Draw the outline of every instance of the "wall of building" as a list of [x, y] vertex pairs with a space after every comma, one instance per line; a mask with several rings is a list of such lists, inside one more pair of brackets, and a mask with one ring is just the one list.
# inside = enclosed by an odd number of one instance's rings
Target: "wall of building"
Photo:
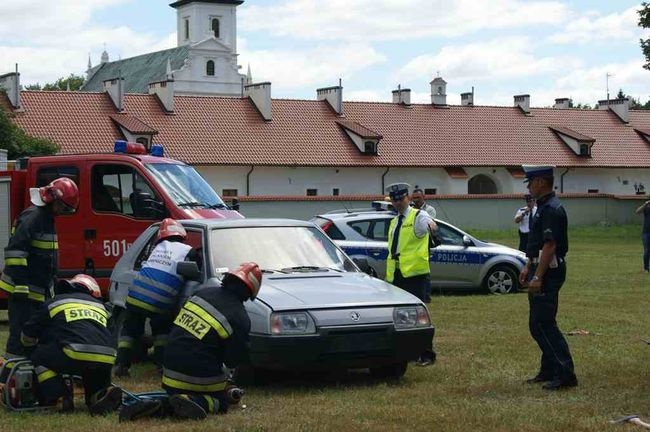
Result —
[[[636, 192], [635, 186], [641, 184], [646, 192], [650, 192], [650, 170], [646, 169], [622, 169], [600, 168], [577, 168], [570, 169], [564, 177], [564, 192], [585, 193], [590, 189], [595, 189], [602, 193], [606, 193], [618, 195], [634, 195]], [[556, 183], [559, 187], [560, 181], [560, 175], [566, 170], [556, 169]]]

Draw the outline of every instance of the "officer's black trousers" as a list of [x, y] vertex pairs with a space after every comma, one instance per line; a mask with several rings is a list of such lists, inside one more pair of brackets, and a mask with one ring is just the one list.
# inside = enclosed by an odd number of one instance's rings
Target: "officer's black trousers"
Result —
[[29, 319], [32, 313], [41, 307], [42, 303], [30, 300], [25, 297], [19, 297], [14, 295], [10, 295], [8, 301], [9, 327], [9, 334], [6, 346], [6, 353], [17, 356], [24, 356], [25, 352], [20, 338], [23, 326]]
[[111, 384], [111, 373], [112, 365], [105, 363], [74, 360], [68, 357], [56, 343], [38, 344], [30, 357], [34, 366], [42, 366], [56, 373], [57, 375], [39, 382], [39, 396], [45, 401], [53, 401], [65, 395], [67, 390], [60, 375], [62, 374], [82, 376], [86, 403], [89, 407], [93, 402], [92, 397], [97, 398], [98, 393], [108, 388]]
[[[157, 365], [162, 366], [167, 337], [173, 323], [175, 316], [150, 313], [139, 308], [129, 305], [123, 313], [125, 314], [123, 325], [120, 332], [120, 337], [125, 336], [130, 338], [134, 341], [140, 340], [144, 333], [146, 319], [149, 317], [154, 345], [154, 360]], [[120, 343], [118, 350], [117, 364], [130, 367], [132, 361], [135, 344], [130, 346], [124, 346]]]
[[[394, 278], [392, 284], [412, 294], [425, 303], [427, 290], [431, 283], [429, 274], [404, 278], [399, 269], [395, 269]], [[435, 360], [436, 355], [433, 349], [433, 342], [432, 339], [430, 343], [421, 355], [420, 360]]]
[[526, 252], [527, 248], [529, 233], [523, 233], [520, 231], [518, 231], [519, 235], [519, 243], [518, 250], [523, 251], [521, 252]]
[[[572, 380], [575, 376], [573, 362], [567, 342], [557, 325], [556, 317], [558, 309], [559, 297], [559, 292], [566, 277], [566, 264], [562, 261], [556, 269], [548, 269], [543, 279], [541, 294], [529, 294], [529, 328], [531, 335], [539, 346], [542, 353], [540, 369], [540, 374], [548, 378], [558, 378], [562, 381]], [[531, 266], [530, 275], [534, 275], [537, 266]]]

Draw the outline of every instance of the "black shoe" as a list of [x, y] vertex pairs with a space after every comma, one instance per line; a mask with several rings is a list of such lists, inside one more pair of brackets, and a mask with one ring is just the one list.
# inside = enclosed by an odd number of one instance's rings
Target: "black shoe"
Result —
[[125, 365], [116, 365], [113, 372], [115, 377], [130, 377], [129, 367]]
[[119, 422], [132, 421], [153, 416], [158, 413], [162, 406], [161, 400], [144, 399], [129, 405], [123, 406], [119, 412]]
[[565, 380], [555, 379], [543, 385], [542, 388], [546, 390], [559, 390], [574, 387], [578, 385], [577, 377], [573, 377]]
[[529, 378], [525, 380], [525, 383], [530, 384], [535, 384], [549, 381], [553, 381], [554, 379], [553, 377], [540, 372], [541, 373], [539, 373], [533, 377]]
[[122, 391], [119, 387], [111, 386], [105, 392], [102, 396], [97, 398], [96, 402], [89, 406], [89, 411], [91, 415], [104, 415], [117, 410], [122, 403]]
[[169, 398], [169, 401], [175, 416], [185, 419], [192, 419], [196, 420], [205, 419], [207, 415], [206, 411], [198, 404], [193, 401], [186, 395], [174, 395]]

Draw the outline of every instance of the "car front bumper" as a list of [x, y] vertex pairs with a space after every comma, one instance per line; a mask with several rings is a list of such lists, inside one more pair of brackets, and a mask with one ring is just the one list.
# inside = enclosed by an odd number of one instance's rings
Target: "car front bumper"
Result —
[[380, 366], [417, 359], [425, 348], [429, 348], [435, 332], [434, 327], [400, 330], [395, 330], [392, 325], [374, 326], [336, 327], [320, 328], [316, 334], [275, 336], [269, 335], [251, 334], [251, 366], [268, 369], [316, 369], [325, 367], [354, 368], [363, 368]]

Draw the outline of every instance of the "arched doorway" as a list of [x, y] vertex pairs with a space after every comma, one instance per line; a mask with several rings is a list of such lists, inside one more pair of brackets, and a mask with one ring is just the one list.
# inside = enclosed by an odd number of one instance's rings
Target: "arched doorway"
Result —
[[470, 179], [468, 182], [468, 194], [494, 194], [498, 193], [497, 186], [495, 182], [488, 176], [483, 174], [478, 174]]

